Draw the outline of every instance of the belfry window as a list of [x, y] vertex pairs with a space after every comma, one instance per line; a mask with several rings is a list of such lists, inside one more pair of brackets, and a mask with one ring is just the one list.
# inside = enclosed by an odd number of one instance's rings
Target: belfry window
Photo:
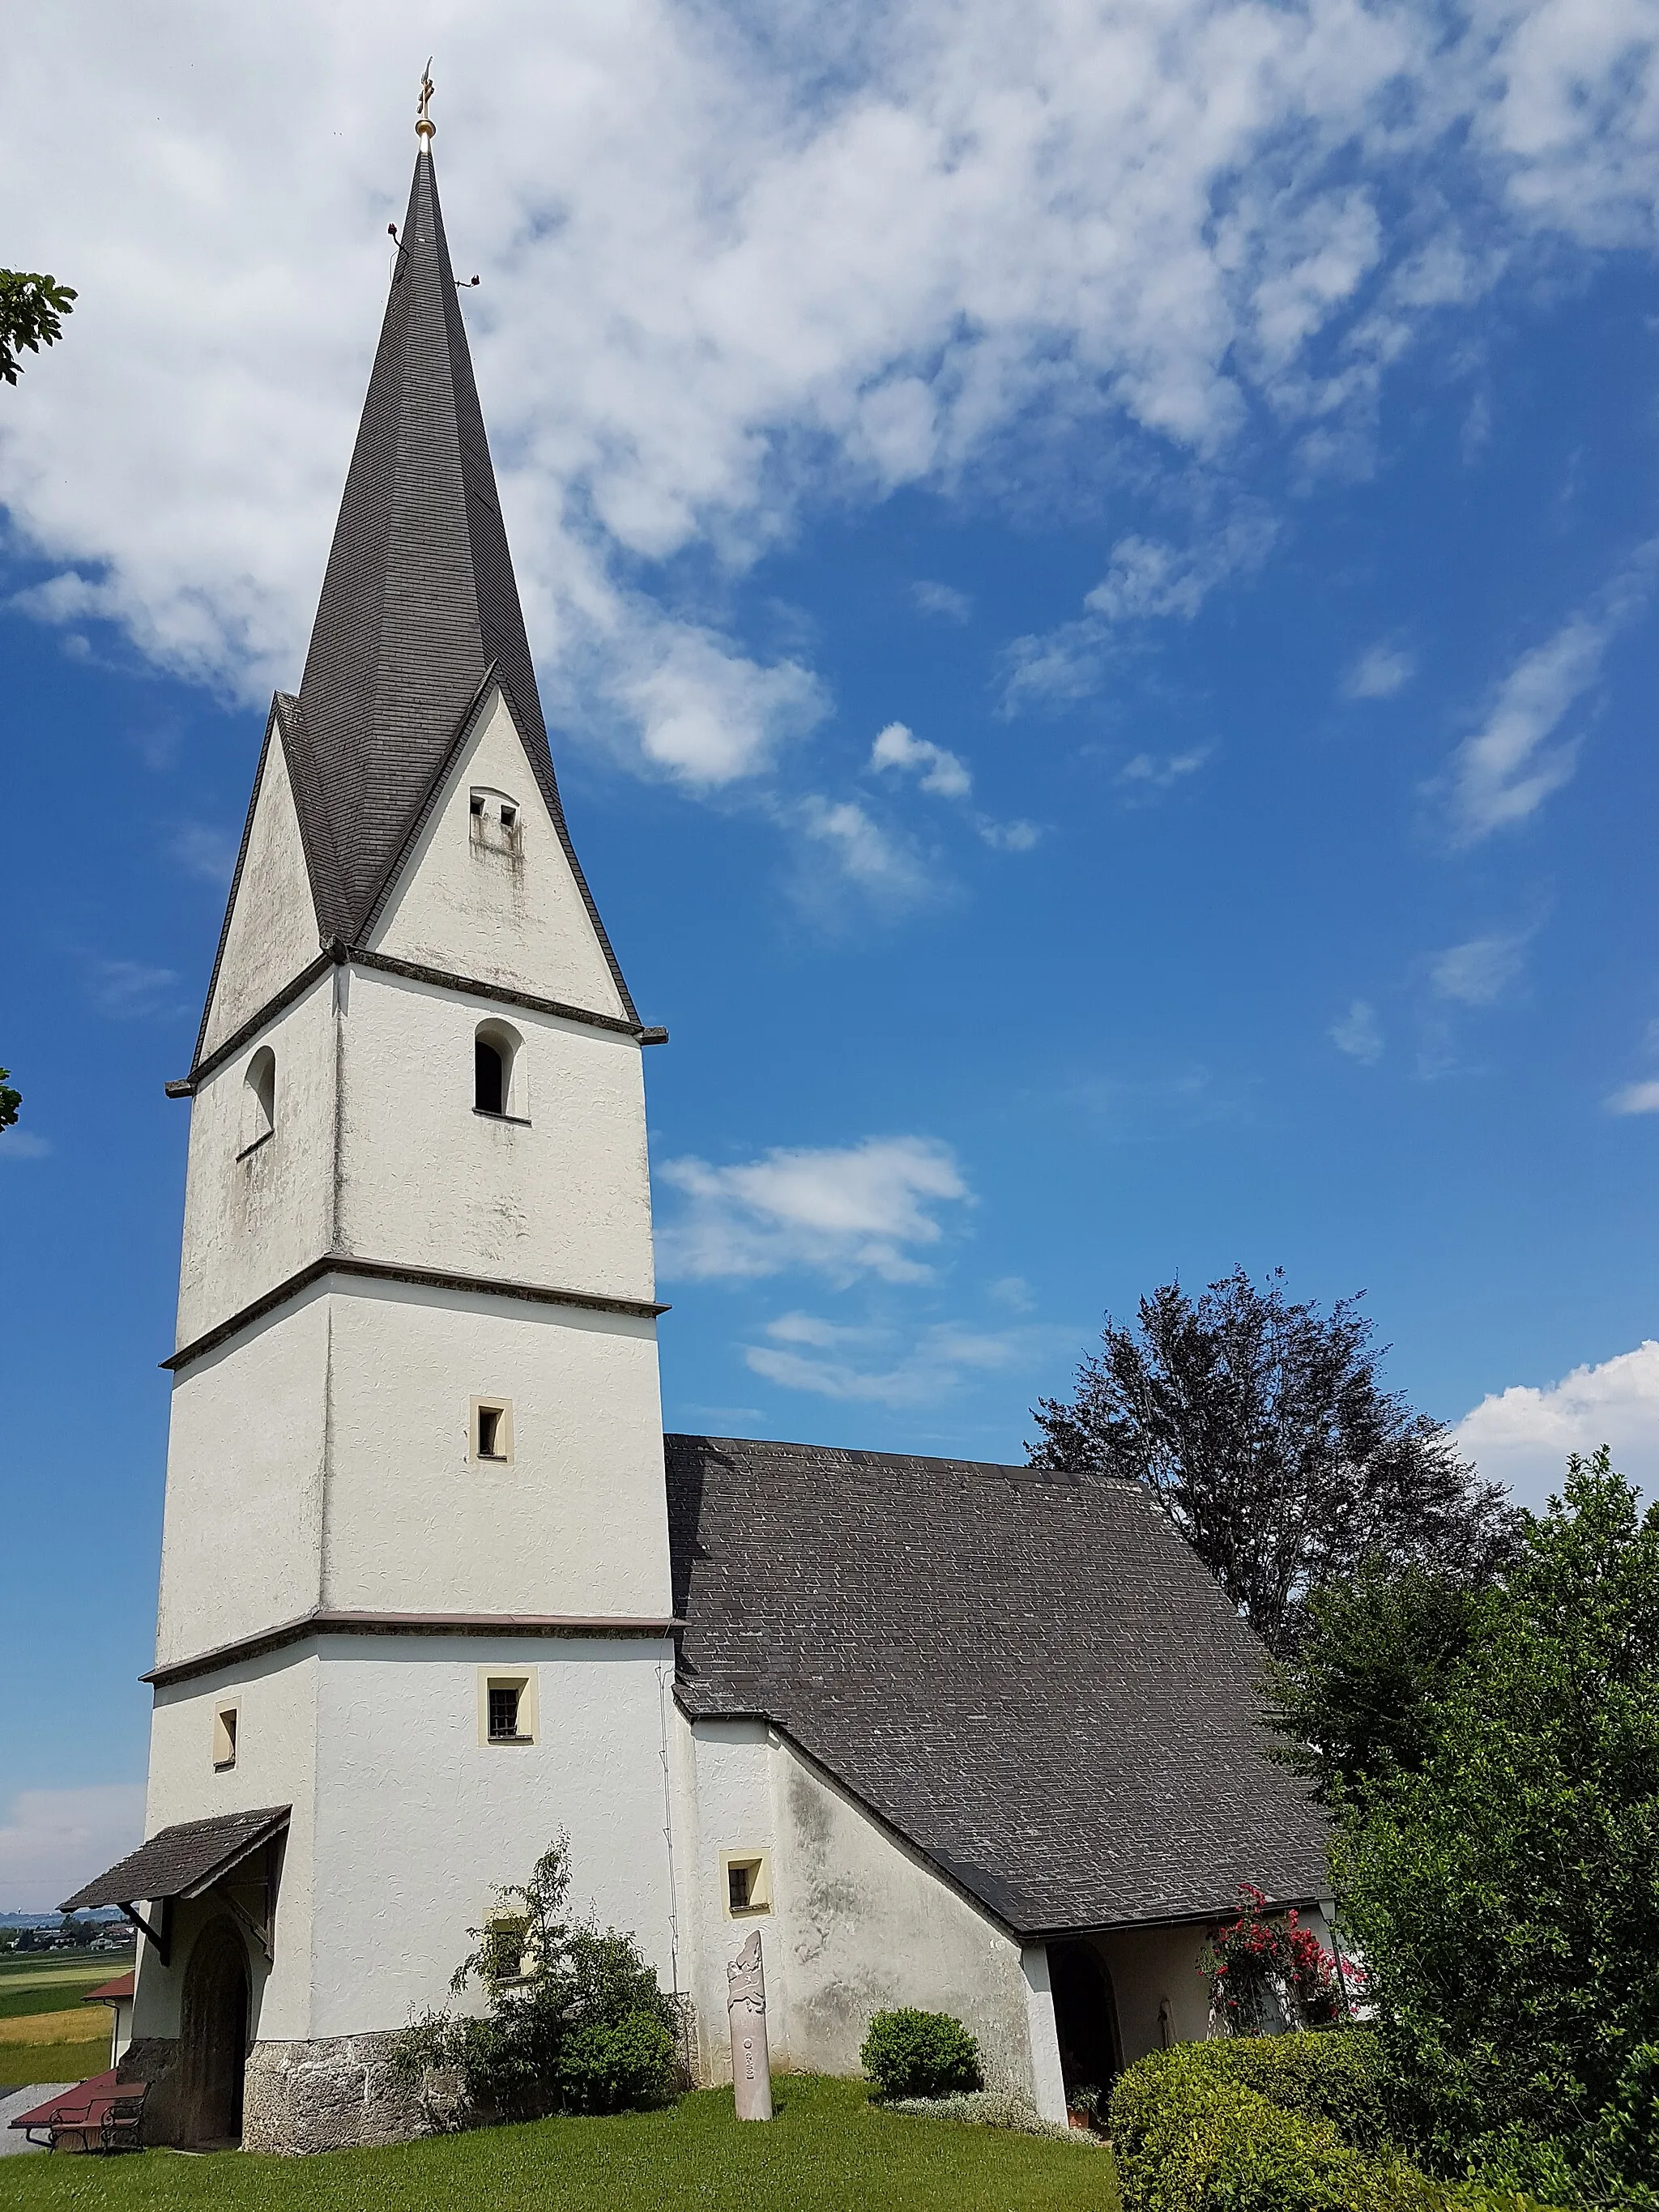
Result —
[[236, 1762], [239, 1719], [239, 1706], [234, 1703], [226, 1703], [216, 1708], [213, 1724], [213, 1764], [216, 1771], [224, 1771], [234, 1766]]
[[261, 1048], [250, 1059], [245, 1076], [239, 1158], [252, 1150], [275, 1133], [276, 1064], [274, 1053], [269, 1046]]
[[480, 1114], [512, 1120], [526, 1119], [525, 1084], [520, 1063], [523, 1040], [509, 1025], [495, 1020], [480, 1024], [475, 1033], [474, 1051], [475, 1110]]
[[520, 855], [520, 828], [521, 811], [518, 802], [507, 794], [490, 787], [480, 787], [472, 788], [469, 794], [469, 834], [471, 848], [476, 857], [501, 856], [516, 864]]
[[506, 1109], [507, 1083], [504, 1056], [498, 1045], [480, 1036], [475, 1042], [475, 1105], [477, 1111], [501, 1115]]

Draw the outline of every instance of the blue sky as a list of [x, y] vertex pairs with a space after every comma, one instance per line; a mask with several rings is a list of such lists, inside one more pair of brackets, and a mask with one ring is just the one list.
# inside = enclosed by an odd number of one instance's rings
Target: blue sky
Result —
[[[1477, 8], [1451, 27], [1413, 8], [1033, 9], [1016, 53], [990, 7], [750, 18], [641, 0], [623, 9], [425, 10], [409, 77], [435, 47], [440, 173], [479, 371], [574, 836], [643, 1016], [672, 1035], [647, 1060], [670, 1425], [1017, 1459], [1036, 1395], [1060, 1392], [1095, 1329], [1158, 1281], [1283, 1266], [1298, 1294], [1368, 1293], [1395, 1384], [1463, 1431], [1481, 1465], [1537, 1500], [1568, 1448], [1607, 1439], [1646, 1478], [1659, 1440], [1654, 1290], [1659, 983], [1650, 889], [1659, 593], [1653, 58], [1638, 9]], [[8, 1706], [0, 1718], [0, 1909], [42, 1905], [137, 1820], [155, 1590], [186, 1112], [161, 1092], [186, 1066], [270, 685], [295, 681], [384, 292], [384, 222], [401, 214], [412, 146], [390, 15], [296, 9], [289, 36], [165, 8], [142, 52], [113, 10], [81, 0], [25, 33], [7, 256], [81, 284], [65, 343], [0, 397], [7, 968], [0, 1045], [26, 1108], [0, 1146]], [[71, 87], [61, 131], [27, 82]]]

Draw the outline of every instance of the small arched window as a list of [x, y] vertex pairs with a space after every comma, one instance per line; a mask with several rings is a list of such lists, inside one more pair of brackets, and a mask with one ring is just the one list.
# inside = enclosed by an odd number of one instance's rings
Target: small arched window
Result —
[[481, 1114], [511, 1119], [526, 1119], [525, 1087], [520, 1061], [522, 1040], [515, 1030], [504, 1023], [491, 1021], [480, 1024], [475, 1034], [475, 1109]]
[[250, 1151], [274, 1133], [276, 1096], [276, 1063], [274, 1051], [267, 1045], [256, 1052], [249, 1062], [245, 1076], [242, 1151]]

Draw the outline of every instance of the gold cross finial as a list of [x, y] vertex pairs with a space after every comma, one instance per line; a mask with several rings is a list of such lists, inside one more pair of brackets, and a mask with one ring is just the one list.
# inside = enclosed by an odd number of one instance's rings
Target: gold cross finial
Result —
[[434, 88], [429, 74], [431, 60], [429, 57], [423, 73], [419, 98], [419, 111], [415, 130], [425, 149], [429, 151], [431, 140], [435, 134], [436, 126], [429, 118], [429, 104]]

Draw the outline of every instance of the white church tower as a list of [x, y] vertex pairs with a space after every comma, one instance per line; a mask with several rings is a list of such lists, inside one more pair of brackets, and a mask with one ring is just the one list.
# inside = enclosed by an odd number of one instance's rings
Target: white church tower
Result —
[[[641, 1048], [665, 1035], [641, 1026], [571, 845], [555, 778], [441, 219], [424, 103], [414, 181], [365, 406], [299, 694], [275, 697], [191, 1075], [191, 1122], [167, 1487], [146, 1832], [172, 1856], [123, 1877], [145, 1906], [133, 2030], [149, 2053], [151, 2141], [232, 2136], [278, 2148], [374, 2136], [364, 2107], [384, 2101], [386, 2135], [407, 2132], [380, 2039], [437, 2003], [498, 1883], [521, 1880], [556, 1830], [569, 1832], [576, 1898], [637, 1936], [669, 1987], [677, 1970], [665, 1776], [673, 1651]], [[253, 2045], [241, 2111], [240, 2018]]]

